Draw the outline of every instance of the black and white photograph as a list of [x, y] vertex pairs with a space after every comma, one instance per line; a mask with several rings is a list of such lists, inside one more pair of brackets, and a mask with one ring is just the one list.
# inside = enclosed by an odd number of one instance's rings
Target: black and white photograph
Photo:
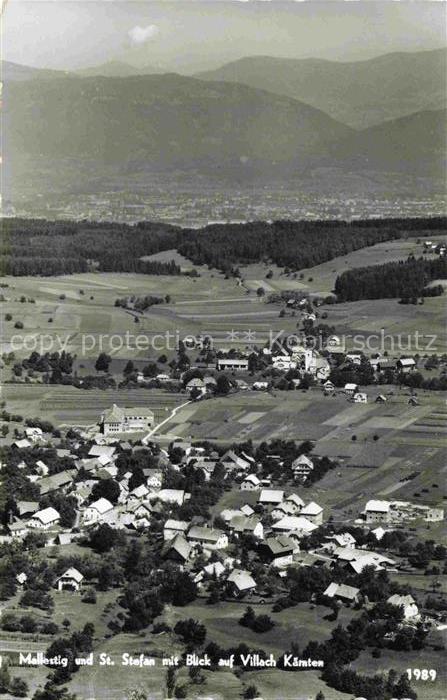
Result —
[[447, 700], [447, 545], [445, 519], [447, 461], [447, 2], [434, 0], [0, 0], [0, 700]]

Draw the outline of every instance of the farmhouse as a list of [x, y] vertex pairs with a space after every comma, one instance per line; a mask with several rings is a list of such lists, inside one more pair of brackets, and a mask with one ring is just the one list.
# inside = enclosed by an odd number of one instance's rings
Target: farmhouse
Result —
[[189, 523], [185, 521], [181, 521], [172, 519], [168, 519], [165, 523], [163, 531], [163, 536], [165, 541], [170, 540], [174, 538], [179, 534], [184, 535], [187, 531], [189, 527]]
[[358, 385], [354, 383], [346, 383], [344, 387], [344, 392], [349, 396], [354, 396], [354, 395], [358, 390]]
[[256, 583], [248, 571], [235, 569], [229, 576], [227, 580], [229, 585], [230, 590], [235, 597], [241, 597], [253, 591], [256, 587]]
[[239, 456], [232, 450], [228, 450], [222, 457], [220, 461], [227, 469], [235, 470], [243, 472], [248, 470], [251, 465], [250, 461]]
[[251, 535], [259, 539], [263, 539], [263, 526], [260, 520], [254, 516], [249, 517], [242, 515], [237, 515], [231, 519], [229, 527], [236, 535], [240, 534]]
[[8, 528], [10, 533], [13, 538], [20, 538], [25, 537], [28, 532], [28, 525], [23, 520], [19, 519], [15, 519], [12, 523], [9, 524]]
[[35, 513], [28, 522], [29, 526], [33, 528], [46, 530], [50, 528], [58, 525], [60, 520], [60, 516], [58, 512], [52, 507], [48, 507]]
[[278, 504], [282, 502], [284, 498], [284, 490], [262, 489], [258, 499], [258, 503], [264, 506], [273, 506]]
[[291, 466], [295, 477], [307, 477], [312, 470], [314, 469], [314, 465], [311, 459], [306, 455], [302, 454], [293, 461]]
[[187, 499], [187, 495], [184, 490], [172, 489], [161, 489], [157, 495], [160, 500], [165, 503], [181, 505]]
[[366, 523], [377, 522], [388, 522], [390, 518], [390, 503], [386, 501], [376, 500], [369, 500], [366, 505], [364, 511], [366, 518]]
[[77, 568], [70, 568], [63, 574], [57, 579], [57, 588], [59, 592], [64, 590], [79, 591], [81, 587], [84, 578], [83, 574], [76, 569]]
[[291, 539], [284, 535], [279, 535], [281, 536], [268, 538], [265, 543], [264, 550], [269, 561], [272, 565], [278, 568], [281, 568], [289, 566], [293, 563], [293, 556], [294, 552], [299, 551], [299, 546]]
[[309, 502], [301, 511], [301, 515], [306, 518], [313, 523], [317, 525], [322, 524], [323, 520], [323, 508], [314, 502]]
[[187, 540], [193, 544], [200, 544], [205, 548], [214, 550], [227, 548], [228, 544], [228, 538], [227, 534], [220, 530], [212, 528], [196, 526], [194, 526], [187, 532]]
[[407, 373], [415, 369], [416, 365], [416, 361], [412, 358], [402, 358], [398, 360], [397, 359], [396, 365], [398, 370], [404, 373]]
[[152, 410], [140, 407], [126, 408], [119, 407], [114, 403], [112, 408], [102, 414], [100, 422], [101, 423], [104, 435], [111, 435], [119, 433], [134, 432], [139, 432], [144, 431], [149, 428], [154, 424], [154, 414]]
[[84, 523], [87, 525], [93, 524], [97, 522], [105, 519], [108, 514], [110, 514], [113, 509], [113, 505], [106, 498], [101, 498], [90, 504], [85, 510], [84, 513]]
[[272, 530], [277, 534], [286, 534], [295, 536], [299, 538], [308, 535], [317, 528], [317, 525], [313, 523], [305, 517], [287, 516], [272, 525]]
[[261, 482], [258, 477], [254, 474], [248, 474], [241, 483], [240, 488], [241, 490], [250, 491], [258, 490], [260, 488]]
[[182, 535], [176, 535], [174, 538], [166, 542], [162, 550], [162, 555], [163, 557], [177, 562], [183, 564], [190, 558], [193, 547], [186, 541]]
[[346, 603], [358, 603], [360, 594], [360, 589], [348, 585], [332, 582], [324, 592], [323, 595], [330, 598], [335, 598], [340, 600]]

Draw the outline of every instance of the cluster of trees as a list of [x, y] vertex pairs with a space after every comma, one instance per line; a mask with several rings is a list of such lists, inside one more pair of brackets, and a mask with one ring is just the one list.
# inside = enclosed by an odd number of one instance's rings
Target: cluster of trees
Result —
[[133, 295], [129, 297], [119, 298], [115, 300], [115, 307], [120, 307], [126, 309], [131, 309], [142, 312], [154, 305], [165, 303], [163, 302], [169, 303], [170, 296], [162, 297], [150, 295], [146, 295], [141, 297]]
[[0, 669], [0, 695], [8, 694], [14, 697], [26, 697], [28, 693], [28, 686], [25, 680], [18, 677], [11, 677], [8, 665], [5, 662]]
[[24, 615], [19, 617], [11, 613], [5, 613], [1, 620], [1, 628], [6, 631], [15, 632], [19, 631], [23, 633], [34, 633], [38, 632], [44, 634], [48, 634], [53, 635], [59, 633], [59, 628], [57, 624], [50, 621], [40, 620], [31, 615]]
[[435, 279], [445, 279], [447, 275], [447, 258], [441, 258], [431, 260], [411, 256], [405, 260], [347, 270], [336, 278], [334, 290], [339, 302], [367, 299], [392, 298], [416, 299], [426, 296], [436, 296], [443, 293], [442, 284], [430, 289], [426, 286]]
[[34, 372], [46, 374], [50, 383], [60, 383], [64, 375], [69, 375], [72, 373], [74, 357], [66, 351], [41, 354], [34, 350], [29, 357], [20, 362], [16, 362], [13, 366], [13, 371], [14, 375], [20, 377], [25, 369], [31, 376]]
[[239, 620], [239, 625], [247, 627], [254, 631], [258, 633], [262, 633], [266, 632], [270, 630], [275, 626], [275, 622], [267, 614], [256, 615], [252, 607], [248, 606], [246, 610], [242, 616]]
[[53, 682], [60, 684], [65, 683], [69, 681], [72, 674], [81, 667], [75, 663], [75, 659], [91, 652], [93, 648], [94, 625], [87, 622], [82, 630], [73, 632], [69, 637], [56, 639], [48, 648], [46, 654], [48, 658], [55, 657], [59, 655], [68, 659], [68, 663], [66, 667], [59, 666], [52, 672]]

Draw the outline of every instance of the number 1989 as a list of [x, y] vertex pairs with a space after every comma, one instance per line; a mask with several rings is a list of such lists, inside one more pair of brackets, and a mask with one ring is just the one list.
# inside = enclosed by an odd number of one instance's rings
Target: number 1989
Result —
[[406, 672], [409, 680], [420, 681], [430, 681], [435, 682], [437, 675], [437, 671], [434, 669], [424, 669], [414, 668], [412, 669], [410, 668], [406, 670]]

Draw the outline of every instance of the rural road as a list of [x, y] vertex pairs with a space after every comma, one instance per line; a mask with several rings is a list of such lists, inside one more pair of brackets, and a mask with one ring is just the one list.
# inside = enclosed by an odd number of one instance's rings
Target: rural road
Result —
[[193, 401], [189, 400], [173, 409], [167, 418], [153, 428], [142, 440], [143, 443], [150, 439], [158, 430], [172, 419], [176, 415], [179, 410], [192, 402]]

